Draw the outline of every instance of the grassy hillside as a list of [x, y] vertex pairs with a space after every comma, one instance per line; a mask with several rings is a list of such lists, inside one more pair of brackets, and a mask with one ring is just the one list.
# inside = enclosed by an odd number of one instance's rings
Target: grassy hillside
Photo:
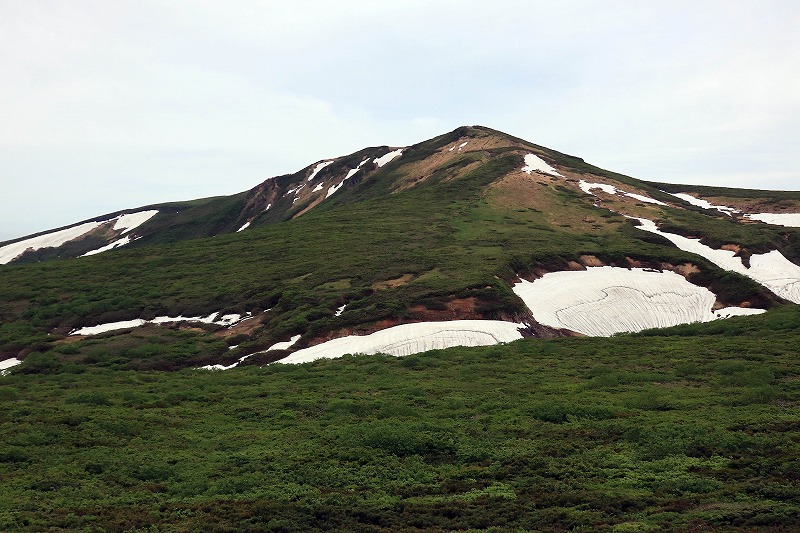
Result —
[[800, 491], [796, 482], [800, 466], [800, 427], [797, 423], [800, 329], [800, 313], [794, 305], [756, 317], [606, 339], [522, 340], [506, 346], [439, 351], [402, 358], [363, 356], [296, 366], [247, 367], [225, 372], [124, 372], [92, 367], [41, 367], [38, 374], [15, 373], [2, 379], [0, 419], [0, 530], [68, 530], [252, 531], [448, 531], [452, 530], [621, 531], [786, 531], [800, 528]]

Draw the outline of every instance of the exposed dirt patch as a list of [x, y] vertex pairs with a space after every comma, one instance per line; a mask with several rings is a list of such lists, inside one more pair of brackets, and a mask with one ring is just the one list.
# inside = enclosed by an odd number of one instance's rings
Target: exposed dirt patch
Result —
[[248, 318], [228, 328], [223, 329], [216, 333], [219, 336], [226, 338], [242, 334], [251, 335], [259, 328], [261, 327], [266, 320], [268, 312], [264, 312], [256, 316]]
[[722, 245], [721, 249], [735, 252], [737, 254], [741, 252], [741, 246], [737, 244], [724, 244], [726, 245]]
[[685, 263], [680, 265], [675, 266], [672, 270], [677, 273], [687, 278], [690, 274], [698, 273], [702, 271], [695, 265], [690, 263]]
[[414, 279], [414, 274], [408, 273], [397, 278], [379, 282], [373, 283], [371, 286], [372, 289], [377, 290], [383, 290], [392, 288], [400, 286], [405, 284]]
[[424, 305], [420, 304], [412, 307], [408, 310], [412, 321], [439, 321], [462, 320], [469, 320], [484, 319], [483, 315], [476, 311], [476, 300], [473, 296], [468, 298], [454, 299], [443, 303], [443, 309], [430, 309]]
[[595, 267], [604, 266], [604, 263], [600, 259], [593, 255], [581, 255], [580, 260], [583, 265], [589, 267]]

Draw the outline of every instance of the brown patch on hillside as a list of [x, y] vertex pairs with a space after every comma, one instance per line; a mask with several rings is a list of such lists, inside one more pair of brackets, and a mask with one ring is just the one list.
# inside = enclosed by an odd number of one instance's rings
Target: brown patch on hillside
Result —
[[691, 274], [698, 273], [702, 271], [695, 265], [691, 263], [686, 263], [679, 265], [675, 266], [672, 270], [681, 275], [687, 278]]
[[588, 267], [595, 267], [604, 266], [604, 263], [600, 259], [593, 255], [581, 255], [580, 260], [582, 264]]
[[231, 337], [242, 334], [245, 334], [250, 336], [263, 325], [267, 318], [268, 311], [266, 311], [258, 315], [245, 319], [238, 323], [228, 328], [226, 328], [216, 333], [219, 336], [224, 338]]
[[462, 320], [472, 320], [485, 318], [476, 311], [476, 300], [473, 296], [467, 298], [453, 299], [443, 303], [445, 309], [430, 309], [421, 304], [413, 306], [408, 309], [412, 321], [439, 321]]
[[372, 289], [377, 290], [383, 290], [397, 287], [406, 284], [414, 278], [414, 274], [408, 273], [397, 278], [379, 282], [373, 283], [371, 286]]
[[741, 251], [741, 246], [737, 244], [724, 244], [726, 245], [722, 245], [721, 249], [735, 252], [736, 253], [740, 253]]

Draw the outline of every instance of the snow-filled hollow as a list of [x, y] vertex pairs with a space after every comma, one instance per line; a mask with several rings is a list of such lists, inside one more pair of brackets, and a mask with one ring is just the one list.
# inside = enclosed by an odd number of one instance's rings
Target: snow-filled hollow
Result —
[[533, 282], [522, 280], [513, 286], [513, 290], [524, 302], [537, 322], [546, 326], [566, 329], [586, 335], [603, 337], [625, 332], [637, 332], [645, 329], [669, 327], [681, 324], [712, 321], [716, 318], [712, 311], [716, 296], [708, 289], [694, 285], [678, 274], [670, 271], [656, 271], [605, 266], [591, 267], [584, 271], [565, 271], [548, 273]]
[[127, 245], [131, 242], [130, 236], [125, 236], [123, 238], [108, 244], [104, 246], [94, 250], [92, 250], [81, 255], [80, 257], [84, 257], [94, 255], [117, 248]]
[[19, 365], [23, 362], [15, 357], [14, 357], [1, 361], [0, 362], [0, 376], [8, 374], [9, 369], [15, 366]]
[[[258, 354], [276, 350], [284, 350], [288, 349], [296, 343], [300, 339], [301, 335], [295, 335], [288, 341], [277, 342], [265, 350], [243, 356], [233, 363], [229, 365], [216, 364], [203, 366], [198, 368], [200, 370], [221, 370], [219, 371], [229, 370], [236, 367], [249, 358]], [[229, 348], [231, 349], [235, 348], [235, 346]]]
[[462, 320], [443, 322], [425, 322], [399, 325], [362, 336], [349, 336], [335, 339], [307, 348], [299, 350], [277, 362], [287, 364], [300, 364], [324, 358], [336, 358], [349, 354], [369, 354], [382, 353], [395, 356], [403, 356], [435, 349], [443, 349], [458, 346], [485, 346], [514, 341], [522, 338], [520, 331], [526, 325], [509, 322], [486, 320]]
[[542, 159], [534, 154], [527, 154], [524, 158], [525, 165], [521, 170], [527, 174], [531, 174], [531, 172], [536, 171], [558, 177], [564, 177], [564, 176]]
[[668, 193], [690, 204], [700, 208], [719, 211], [730, 216], [734, 213], [740, 212], [736, 209], [731, 207], [713, 204], [704, 199], [698, 198], [687, 193]]

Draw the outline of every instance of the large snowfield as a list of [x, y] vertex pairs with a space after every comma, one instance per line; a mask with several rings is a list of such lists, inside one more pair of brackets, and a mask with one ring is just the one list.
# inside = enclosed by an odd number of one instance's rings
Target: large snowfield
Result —
[[693, 285], [680, 275], [669, 271], [664, 272], [604, 266], [588, 268], [584, 271], [565, 271], [549, 273], [532, 282], [522, 280], [513, 287], [514, 292], [523, 300], [537, 322], [547, 326], [566, 329], [590, 336], [609, 336], [615, 333], [640, 331], [644, 329], [666, 327], [687, 323], [711, 321], [717, 318], [711, 311], [717, 297], [707, 289]]

